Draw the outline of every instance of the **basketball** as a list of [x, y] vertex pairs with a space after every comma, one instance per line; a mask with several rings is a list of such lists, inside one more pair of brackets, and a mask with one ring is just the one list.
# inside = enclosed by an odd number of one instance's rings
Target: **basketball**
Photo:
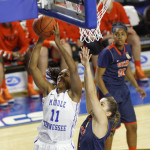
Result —
[[33, 25], [33, 29], [36, 34], [40, 37], [45, 38], [47, 38], [53, 35], [54, 26], [56, 25], [56, 22], [54, 18], [42, 15], [40, 15], [40, 17], [34, 20]]

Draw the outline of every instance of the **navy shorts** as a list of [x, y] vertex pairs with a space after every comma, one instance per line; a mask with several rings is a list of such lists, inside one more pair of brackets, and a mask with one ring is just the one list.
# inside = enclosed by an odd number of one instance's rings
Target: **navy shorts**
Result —
[[89, 47], [87, 48], [90, 49], [90, 53], [93, 55], [99, 55], [99, 54], [102, 50], [102, 46], [100, 42], [102, 42], [99, 40], [100, 41], [96, 41], [88, 43], [84, 42], [85, 46]]
[[[109, 85], [105, 84], [107, 89], [109, 92], [114, 98], [117, 102], [118, 106], [118, 110], [119, 110], [121, 116], [120, 121], [120, 123], [116, 126], [119, 127], [121, 122], [125, 124], [129, 124], [136, 123], [136, 117], [133, 105], [131, 99], [129, 90], [126, 84], [124, 84], [120, 86]], [[98, 93], [100, 98], [104, 97], [104, 96], [101, 91], [97, 87]]]

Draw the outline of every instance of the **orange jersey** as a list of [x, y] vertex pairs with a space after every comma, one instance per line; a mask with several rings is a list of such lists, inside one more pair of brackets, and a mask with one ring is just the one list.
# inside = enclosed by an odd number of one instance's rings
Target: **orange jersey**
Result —
[[[38, 37], [35, 33], [32, 26], [34, 19], [28, 19], [30, 20], [26, 20], [26, 25], [28, 32], [28, 36], [30, 44], [36, 43], [38, 39]], [[55, 39], [55, 35], [52, 36], [44, 40], [43, 46], [47, 47], [51, 47], [50, 46], [49, 42], [52, 41], [56, 40]], [[64, 29], [60, 27], [59, 26], [60, 30], [60, 38], [64, 38]], [[59, 20], [57, 20], [56, 19], [56, 23], [57, 21], [60, 25]]]
[[27, 39], [26, 40], [26, 35], [24, 31], [19, 22], [11, 22], [11, 25], [13, 25], [9, 28], [4, 27], [1, 22], [0, 25], [0, 48], [1, 50], [6, 52], [6, 51], [11, 54], [12, 54], [13, 50], [17, 48], [19, 48], [18, 52], [19, 51], [22, 54], [24, 54], [26, 51], [29, 45]]
[[[113, 23], [118, 22], [123, 22], [125, 24], [130, 25], [130, 22], [126, 13], [125, 10], [121, 4], [117, 2], [113, 2], [113, 7], [111, 11], [111, 13], [108, 13], [106, 12], [103, 17], [101, 21], [100, 29], [102, 33], [102, 34], [106, 32], [108, 32], [110, 35], [111, 31], [111, 28]], [[100, 11], [102, 7], [100, 5], [99, 10]]]

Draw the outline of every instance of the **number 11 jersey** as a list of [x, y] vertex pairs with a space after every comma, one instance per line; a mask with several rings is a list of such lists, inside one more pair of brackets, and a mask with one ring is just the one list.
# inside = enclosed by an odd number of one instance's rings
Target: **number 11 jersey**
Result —
[[58, 143], [56, 142], [71, 140], [77, 122], [79, 111], [79, 109], [80, 103], [77, 103], [73, 101], [72, 100], [69, 96], [67, 90], [64, 92], [58, 94], [57, 91], [57, 89], [53, 89], [48, 95], [42, 99], [43, 105], [43, 119], [39, 127], [38, 128], [39, 134], [38, 136], [41, 141], [48, 143]]

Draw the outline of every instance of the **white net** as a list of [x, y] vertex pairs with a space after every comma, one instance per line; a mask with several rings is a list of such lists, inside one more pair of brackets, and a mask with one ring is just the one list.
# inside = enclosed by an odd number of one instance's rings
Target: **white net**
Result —
[[[80, 41], [84, 42], [82, 41], [84, 41], [88, 43], [92, 42], [96, 40], [98, 41], [99, 40], [103, 37], [102, 36], [100, 29], [100, 23], [103, 16], [108, 8], [110, 4], [110, 1], [112, 0], [100, 0], [98, 4], [97, 5], [97, 28], [93, 29], [91, 29], [79, 28], [80, 34]], [[102, 8], [99, 12], [98, 9], [101, 4], [102, 4]]]

